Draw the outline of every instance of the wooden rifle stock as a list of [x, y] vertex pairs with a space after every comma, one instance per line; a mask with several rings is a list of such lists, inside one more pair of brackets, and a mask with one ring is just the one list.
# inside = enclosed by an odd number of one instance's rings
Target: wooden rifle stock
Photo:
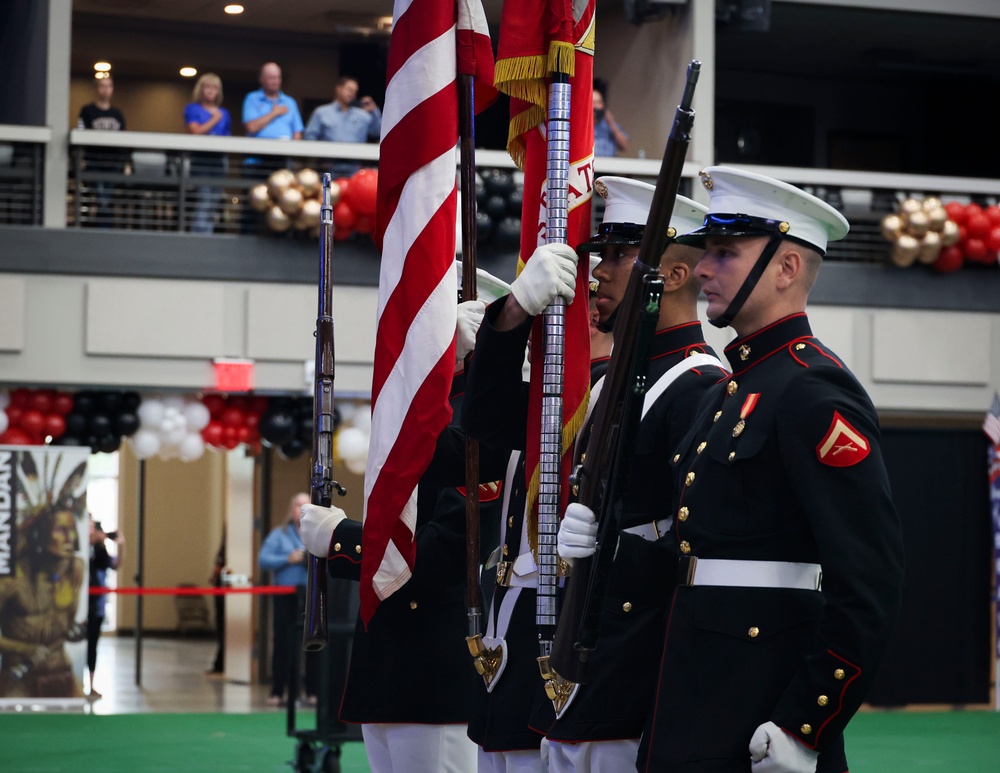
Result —
[[691, 105], [701, 63], [694, 61], [688, 67], [686, 85], [665, 150], [639, 252], [614, 324], [614, 347], [594, 414], [594, 418], [583, 462], [577, 467], [571, 480], [573, 497], [593, 511], [598, 519], [597, 551], [588, 558], [576, 559], [557, 626], [550, 663], [562, 678], [585, 685], [590, 654], [597, 646], [601, 613], [618, 539], [624, 495], [622, 491], [628, 459], [641, 416], [649, 347], [657, 320], [662, 283], [659, 273], [660, 258], [675, 234], [669, 232], [669, 224], [680, 183], [694, 115]]
[[[331, 195], [332, 176], [324, 173], [320, 231], [319, 294], [316, 332], [315, 381], [313, 408], [313, 435], [311, 489], [311, 504], [327, 507], [331, 505], [333, 490], [344, 496], [346, 491], [332, 476], [334, 420], [334, 327], [332, 313], [332, 239], [333, 228]], [[308, 556], [306, 613], [304, 621], [303, 648], [307, 651], [319, 651], [325, 646], [327, 635], [327, 558]]]

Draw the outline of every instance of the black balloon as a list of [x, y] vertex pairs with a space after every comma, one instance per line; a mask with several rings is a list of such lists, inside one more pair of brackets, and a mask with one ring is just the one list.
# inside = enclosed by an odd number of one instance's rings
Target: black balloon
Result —
[[295, 407], [297, 416], [307, 416], [312, 417], [313, 413], [313, 396], [304, 396], [296, 399]]
[[306, 450], [306, 445], [297, 438], [293, 438], [280, 446], [280, 454], [288, 459], [294, 459], [301, 455]]
[[483, 244], [489, 242], [492, 238], [496, 228], [496, 224], [489, 214], [479, 209], [476, 216], [476, 231], [477, 243]]
[[314, 422], [312, 415], [306, 417], [301, 417], [298, 422], [296, 436], [296, 438], [306, 446], [311, 446], [312, 442]]
[[517, 188], [508, 195], [506, 199], [508, 214], [520, 217], [521, 215], [523, 196], [523, 189]]
[[121, 394], [117, 392], [99, 392], [96, 396], [96, 408], [102, 413], [109, 415], [114, 415], [119, 409], [121, 402]]
[[261, 418], [259, 424], [259, 431], [262, 439], [273, 446], [281, 446], [295, 438], [297, 425], [293, 415], [289, 412], [268, 410]]
[[491, 194], [496, 194], [505, 197], [513, 191], [516, 186], [510, 172], [499, 169], [493, 169], [484, 179], [487, 191]]
[[112, 453], [120, 448], [121, 439], [119, 435], [109, 433], [98, 437], [96, 447], [97, 451], [105, 453]]
[[80, 437], [86, 434], [88, 423], [86, 416], [74, 410], [65, 416], [65, 423], [66, 427], [64, 435]]
[[141, 405], [141, 395], [133, 391], [128, 392], [124, 392], [121, 397], [121, 408], [127, 411], [134, 411]]
[[481, 176], [477, 174], [475, 178], [475, 191], [477, 203], [481, 206], [485, 201], [488, 195], [486, 186]]
[[69, 446], [79, 446], [84, 444], [81, 438], [75, 435], [64, 434], [52, 441], [54, 445]]
[[515, 245], [519, 243], [521, 230], [521, 224], [520, 219], [508, 216], [501, 221], [497, 229], [496, 234], [497, 238], [509, 245]]
[[110, 417], [102, 413], [95, 413], [89, 417], [88, 424], [88, 428], [91, 434], [101, 436], [111, 433], [112, 428], [112, 423]]
[[116, 432], [122, 436], [131, 436], [137, 431], [140, 425], [140, 421], [138, 415], [133, 411], [127, 410], [118, 413], [114, 418], [114, 427]]
[[85, 416], [90, 414], [95, 409], [95, 402], [94, 393], [87, 391], [82, 391], [74, 394], [74, 411]]
[[482, 209], [494, 220], [498, 222], [506, 215], [507, 211], [506, 199], [500, 195], [490, 195]]

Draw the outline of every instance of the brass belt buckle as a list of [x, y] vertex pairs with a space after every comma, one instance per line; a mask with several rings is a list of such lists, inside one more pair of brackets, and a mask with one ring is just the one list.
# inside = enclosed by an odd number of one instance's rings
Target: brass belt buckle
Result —
[[514, 562], [506, 561], [501, 561], [497, 566], [497, 570], [496, 585], [503, 587], [509, 587], [509, 576]]
[[682, 586], [693, 586], [695, 577], [697, 562], [697, 557], [688, 555], [680, 556], [679, 563], [678, 584]]

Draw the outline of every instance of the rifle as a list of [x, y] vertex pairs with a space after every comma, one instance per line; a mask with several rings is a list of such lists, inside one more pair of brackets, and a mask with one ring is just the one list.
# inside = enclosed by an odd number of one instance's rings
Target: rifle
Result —
[[597, 549], [592, 556], [575, 561], [557, 628], [550, 663], [557, 674], [575, 683], [586, 684], [589, 656], [597, 646], [601, 613], [619, 535], [628, 461], [638, 428], [645, 393], [649, 346], [655, 331], [663, 285], [658, 269], [662, 254], [676, 234], [669, 225], [680, 182], [694, 116], [691, 105], [701, 63], [696, 60], [689, 64], [685, 87], [666, 146], [637, 260], [634, 264], [614, 328], [614, 347], [603, 387], [594, 412], [594, 419], [585, 454], [570, 479], [572, 497], [594, 511], [598, 522]]
[[[323, 176], [323, 197], [321, 209], [318, 311], [316, 332], [315, 381], [313, 407], [313, 434], [311, 492], [311, 504], [330, 507], [334, 489], [342, 496], [347, 493], [345, 488], [332, 478], [334, 419], [334, 327], [332, 315], [332, 263], [333, 205], [331, 199], [332, 175], [326, 172]], [[304, 623], [303, 649], [307, 651], [320, 651], [325, 646], [327, 634], [327, 560], [310, 554], [308, 558], [306, 611]]]

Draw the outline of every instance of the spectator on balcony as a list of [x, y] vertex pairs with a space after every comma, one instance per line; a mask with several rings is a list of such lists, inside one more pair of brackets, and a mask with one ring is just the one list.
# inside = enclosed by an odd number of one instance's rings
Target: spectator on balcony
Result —
[[[114, 88], [113, 78], [108, 74], [104, 77], [94, 81], [95, 101], [84, 106], [79, 113], [77, 128], [107, 131], [125, 131], [127, 122], [122, 112], [111, 104]], [[129, 159], [129, 153], [119, 148], [98, 148], [87, 148], [83, 155], [83, 164], [87, 172], [123, 174]], [[85, 222], [94, 225], [112, 225], [112, 205], [115, 188], [113, 181], [100, 179], [77, 181], [81, 189], [81, 196], [85, 195], [86, 183], [92, 183], [96, 201], [96, 215], [88, 211]]]
[[630, 144], [630, 137], [618, 123], [608, 107], [607, 94], [607, 88], [603, 81], [595, 78], [593, 86], [594, 136], [594, 156], [615, 156], [620, 152], [627, 152]]
[[[377, 141], [380, 135], [382, 114], [374, 99], [369, 94], [357, 99], [359, 84], [355, 78], [345, 75], [336, 80], [334, 101], [316, 108], [306, 125], [304, 137], [308, 140], [319, 140], [336, 142], [363, 143], [369, 140]], [[360, 163], [343, 160], [329, 161], [330, 172], [335, 177], [348, 177], [360, 168]]]
[[[185, 107], [184, 120], [189, 131], [196, 135], [231, 136], [231, 118], [228, 110], [222, 107], [223, 91], [221, 79], [215, 73], [205, 73], [196, 81], [192, 94], [192, 102]], [[214, 230], [214, 219], [221, 189], [217, 186], [199, 185], [196, 189], [196, 201], [190, 227], [191, 232], [210, 233]], [[224, 177], [228, 167], [225, 153], [196, 152], [191, 154], [191, 176], [196, 177]]]

